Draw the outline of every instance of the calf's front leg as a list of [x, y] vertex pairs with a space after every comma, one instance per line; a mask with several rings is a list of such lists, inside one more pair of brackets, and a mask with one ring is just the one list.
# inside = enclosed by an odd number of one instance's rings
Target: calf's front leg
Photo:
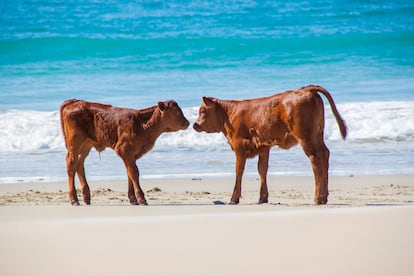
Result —
[[236, 151], [236, 180], [232, 196], [230, 203], [231, 205], [235, 205], [239, 203], [239, 200], [241, 196], [241, 186], [242, 178], [244, 171], [246, 161], [246, 157], [244, 153], [245, 152], [240, 152]]
[[[131, 181], [132, 182], [136, 200], [137, 200], [138, 205], [148, 205], [143, 192], [139, 184], [139, 172], [137, 167], [134, 160], [134, 162], [126, 162], [125, 164], [128, 176], [128, 177]], [[136, 205], [132, 200], [131, 204]]]
[[127, 173], [128, 177], [128, 196], [131, 204], [134, 205], [148, 205], [143, 192], [139, 184], [139, 172], [138, 167], [137, 167], [135, 162], [136, 162], [135, 158], [127, 154], [126, 153], [125, 155], [123, 151], [117, 151], [118, 154], [122, 159], [124, 163]]
[[124, 163], [126, 170], [128, 178], [128, 195], [131, 205], [148, 205], [143, 192], [139, 184], [139, 171], [136, 165], [136, 159], [128, 145], [121, 143], [114, 148], [117, 154], [120, 156]]

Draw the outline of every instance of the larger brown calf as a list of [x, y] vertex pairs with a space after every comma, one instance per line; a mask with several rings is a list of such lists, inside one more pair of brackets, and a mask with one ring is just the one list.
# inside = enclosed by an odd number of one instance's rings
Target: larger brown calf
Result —
[[329, 92], [321, 86], [310, 85], [296, 90], [292, 90], [267, 97], [240, 101], [230, 100], [222, 100], [205, 96], [199, 110], [199, 117], [192, 127], [199, 132], [204, 131], [208, 133], [220, 132], [224, 134], [236, 156], [236, 181], [230, 204], [238, 204], [241, 193], [241, 182], [246, 160], [258, 155], [258, 170], [261, 180], [261, 185], [259, 203], [268, 203], [267, 174], [270, 148], [274, 145], [286, 150], [299, 143], [310, 160], [314, 175], [315, 183], [315, 193], [314, 200], [316, 204], [326, 204], [328, 199], [328, 181], [329, 151], [324, 142], [324, 109], [323, 102], [318, 93], [322, 94], [327, 98], [337, 122], [343, 139], [347, 136], [347, 129], [344, 121], [341, 117]]

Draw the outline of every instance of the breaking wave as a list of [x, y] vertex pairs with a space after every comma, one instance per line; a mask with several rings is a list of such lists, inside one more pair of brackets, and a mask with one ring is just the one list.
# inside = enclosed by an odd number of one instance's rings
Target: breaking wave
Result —
[[[347, 124], [348, 128], [348, 139], [353, 141], [362, 142], [414, 141], [414, 102], [406, 102], [397, 101], [393, 102], [369, 102], [336, 104]], [[0, 112], [0, 152], [11, 152], [64, 151], [64, 143], [60, 128], [59, 111], [50, 112], [26, 110], [7, 110]], [[222, 134], [213, 134], [197, 133], [190, 126], [187, 130], [171, 133], [164, 133], [157, 141], [157, 146], [170, 146], [192, 148], [203, 146], [221, 146], [227, 144]], [[325, 139], [329, 140], [341, 140], [339, 130], [329, 106], [325, 104], [326, 112]], [[193, 123], [196, 119], [198, 114], [198, 107], [183, 108], [185, 116]]]

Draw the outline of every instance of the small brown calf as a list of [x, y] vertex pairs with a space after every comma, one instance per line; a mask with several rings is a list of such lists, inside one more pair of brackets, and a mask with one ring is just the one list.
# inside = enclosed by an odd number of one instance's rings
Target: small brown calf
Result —
[[112, 148], [123, 160], [128, 176], [128, 197], [132, 205], [147, 205], [144, 194], [139, 184], [139, 172], [135, 161], [152, 149], [157, 138], [164, 132], [170, 132], [187, 129], [189, 122], [184, 116], [181, 109], [175, 101], [168, 101], [160, 102], [155, 106], [140, 110], [130, 109], [73, 99], [63, 102], [60, 108], [61, 126], [67, 150], [66, 164], [67, 168], [69, 191], [69, 197], [71, 205], [79, 205], [74, 180], [76, 173], [80, 181], [83, 200], [85, 204], [90, 205], [90, 191], [85, 176], [84, 161], [93, 147], [99, 152], [108, 147]]

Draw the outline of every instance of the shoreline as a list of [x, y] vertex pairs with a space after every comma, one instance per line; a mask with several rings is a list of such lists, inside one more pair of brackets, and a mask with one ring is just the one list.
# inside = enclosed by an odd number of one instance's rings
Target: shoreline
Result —
[[[400, 174], [402, 175], [340, 176], [331, 176], [329, 184], [330, 193], [327, 206], [398, 205], [414, 204], [414, 174]], [[188, 205], [196, 204], [214, 205], [214, 202], [228, 204], [233, 190], [234, 178], [227, 178], [144, 179], [140, 181], [149, 205], [177, 205], [184, 204]], [[51, 183], [11, 184], [0, 184], [0, 206], [17, 205], [68, 205], [67, 186], [66, 182], [49, 182]], [[276, 205], [292, 207], [313, 205], [314, 181], [312, 176], [299, 176], [277, 177], [268, 177], [269, 199], [269, 205]], [[129, 205], [127, 194], [127, 183], [125, 179], [115, 181], [97, 181], [89, 182], [91, 193], [91, 205]], [[247, 177], [243, 179], [241, 204], [256, 204], [259, 196], [260, 182], [258, 178]], [[80, 203], [82, 200], [77, 181], [78, 196]]]

